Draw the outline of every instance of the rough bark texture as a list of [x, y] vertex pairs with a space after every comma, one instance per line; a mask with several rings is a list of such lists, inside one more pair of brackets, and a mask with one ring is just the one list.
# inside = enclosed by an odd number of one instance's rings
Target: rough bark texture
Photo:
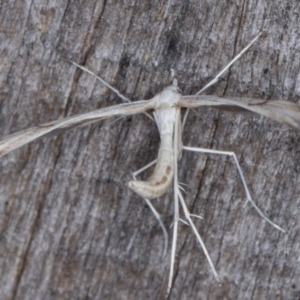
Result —
[[[267, 33], [229, 70], [221, 82], [208, 90], [206, 94], [300, 101], [299, 4], [298, 0], [284, 1], [180, 1], [102, 1], [98, 0], [70, 1], [0, 1], [0, 124], [1, 136], [49, 121], [119, 103], [120, 99], [91, 76], [76, 69], [67, 59], [74, 60], [98, 74], [133, 100], [150, 98], [171, 82], [170, 68], [174, 69], [183, 94], [194, 94], [264, 27]], [[116, 122], [107, 121], [34, 142], [4, 157], [0, 162], [0, 299], [164, 299], [168, 277], [170, 248], [166, 258], [162, 257], [164, 242], [161, 230], [146, 204], [126, 186], [132, 173], [156, 157], [159, 138], [155, 124], [143, 115], [120, 119]], [[246, 198], [234, 164], [230, 158], [184, 153], [180, 163], [180, 181], [187, 183], [186, 200], [191, 211], [205, 218], [196, 222], [222, 281], [221, 287], [216, 283], [204, 255], [189, 228], [181, 223], [171, 299], [300, 299], [299, 277], [300, 237], [299, 225], [300, 203], [299, 169], [300, 133], [259, 116], [246, 116], [202, 108], [191, 114], [184, 134], [184, 144], [236, 152], [254, 199], [262, 210], [274, 221], [287, 230], [286, 234], [280, 233], [261, 219], [250, 205], [244, 206]], [[152, 202], [163, 215], [166, 226], [171, 226], [173, 213], [172, 190], [166, 196]]]

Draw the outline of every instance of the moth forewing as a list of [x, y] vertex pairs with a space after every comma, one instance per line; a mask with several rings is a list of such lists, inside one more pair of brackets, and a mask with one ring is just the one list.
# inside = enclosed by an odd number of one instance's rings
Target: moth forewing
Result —
[[207, 106], [221, 109], [252, 113], [256, 113], [277, 121], [292, 127], [298, 131], [300, 128], [300, 106], [296, 104], [284, 101], [279, 101], [248, 98], [231, 98], [212, 96], [202, 95], [197, 96], [185, 96], [181, 98], [180, 105], [185, 107], [192, 108]]
[[0, 157], [1, 157], [12, 151], [37, 139], [41, 137], [45, 136], [49, 134], [55, 134], [59, 132], [79, 126], [89, 125], [89, 124], [103, 120], [111, 117], [118, 116], [123, 116], [137, 114], [145, 112], [148, 110], [153, 109], [154, 105], [153, 101], [146, 101], [142, 100], [136, 102], [121, 104], [104, 108], [87, 113], [77, 115], [69, 117], [59, 120], [50, 122], [15, 133], [1, 139], [0, 142]]

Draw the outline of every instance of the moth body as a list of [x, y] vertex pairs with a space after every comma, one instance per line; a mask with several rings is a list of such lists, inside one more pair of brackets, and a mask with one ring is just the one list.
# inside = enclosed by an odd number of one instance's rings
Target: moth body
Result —
[[152, 199], [157, 198], [167, 192], [173, 182], [174, 170], [174, 135], [176, 115], [176, 111], [181, 109], [177, 105], [180, 99], [181, 95], [178, 90], [177, 82], [175, 79], [172, 85], [166, 88], [160, 93], [153, 98], [155, 110], [154, 112], [157, 125], [159, 130], [161, 141], [156, 165], [152, 176], [146, 181], [130, 181], [129, 186], [132, 190], [143, 198]]

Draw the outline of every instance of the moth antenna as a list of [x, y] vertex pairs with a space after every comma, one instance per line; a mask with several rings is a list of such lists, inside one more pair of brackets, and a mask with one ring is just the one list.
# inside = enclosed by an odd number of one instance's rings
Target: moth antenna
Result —
[[[250, 41], [251, 42], [237, 54], [221, 71], [209, 82], [201, 89], [194, 95], [198, 95], [200, 94], [214, 84], [218, 82], [220, 78], [232, 65], [235, 62], [248, 50], [251, 46], [263, 33], [263, 31], [261, 31]], [[188, 108], [185, 113], [182, 124], [182, 132], [185, 125], [190, 109]]]
[[249, 43], [246, 47], [241, 50], [228, 64], [215, 76], [213, 80], [212, 80], [208, 83], [201, 89], [194, 95], [198, 95], [200, 94], [212, 85], [218, 82], [220, 78], [233, 64], [234, 63], [249, 49], [252, 45], [263, 33], [261, 30]]
[[103, 79], [99, 76], [94, 73], [86, 68], [70, 60], [68, 61], [70, 62], [77, 67], [82, 70], [88, 73], [96, 78], [107, 87], [112, 91], [117, 94], [120, 98], [126, 102], [133, 102], [127, 98], [123, 95], [116, 89], [109, 84]]
[[[113, 87], [109, 84], [103, 79], [99, 76], [94, 73], [86, 68], [70, 60], [68, 60], [69, 62], [73, 64], [80, 69], [88, 73], [96, 78], [108, 88], [115, 93], [123, 100], [128, 103], [132, 102], [132, 101], [120, 93], [117, 89]], [[153, 117], [148, 113], [146, 112], [143, 113], [152, 120], [154, 121]]]

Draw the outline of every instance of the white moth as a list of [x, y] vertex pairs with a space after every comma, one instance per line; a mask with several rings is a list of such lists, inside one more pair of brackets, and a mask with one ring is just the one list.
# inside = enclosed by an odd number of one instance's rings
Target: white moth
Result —
[[[284, 230], [267, 218], [253, 202], [237, 159], [233, 152], [220, 151], [207, 149], [188, 147], [181, 144], [181, 136], [183, 128], [181, 124], [181, 108], [212, 107], [238, 110], [251, 112], [260, 114], [300, 130], [300, 106], [284, 101], [268, 101], [259, 99], [243, 98], [226, 98], [214, 96], [198, 95], [218, 81], [219, 77], [255, 42], [262, 33], [259, 33], [218, 75], [194, 96], [182, 96], [178, 88], [176, 79], [173, 80], [173, 84], [165, 89], [150, 100], [144, 100], [111, 106], [86, 113], [69, 117], [44, 124], [15, 133], [0, 139], [0, 158], [12, 151], [41, 137], [75, 127], [89, 124], [113, 117], [145, 113], [152, 111], [160, 134], [161, 142], [157, 159], [135, 173], [134, 177], [152, 165], [156, 164], [153, 175], [146, 181], [140, 181], [134, 180], [129, 182], [129, 187], [139, 195], [144, 198], [162, 227], [167, 242], [168, 234], [157, 212], [149, 200], [163, 195], [173, 183], [174, 187], [174, 216], [170, 271], [167, 291], [169, 295], [172, 284], [177, 238], [178, 221], [182, 221], [179, 216], [179, 202], [187, 222], [191, 227], [205, 254], [215, 277], [219, 281], [218, 276], [207, 250], [193, 222], [191, 217], [199, 217], [190, 213], [185, 203], [178, 184], [177, 165], [182, 150], [227, 155], [234, 157], [246, 194], [247, 199], [264, 219], [274, 227], [284, 232]], [[99, 77], [95, 76], [125, 101], [130, 101]], [[73, 63], [78, 67], [96, 76], [85, 68]], [[184, 124], [187, 115], [185, 115]]]

